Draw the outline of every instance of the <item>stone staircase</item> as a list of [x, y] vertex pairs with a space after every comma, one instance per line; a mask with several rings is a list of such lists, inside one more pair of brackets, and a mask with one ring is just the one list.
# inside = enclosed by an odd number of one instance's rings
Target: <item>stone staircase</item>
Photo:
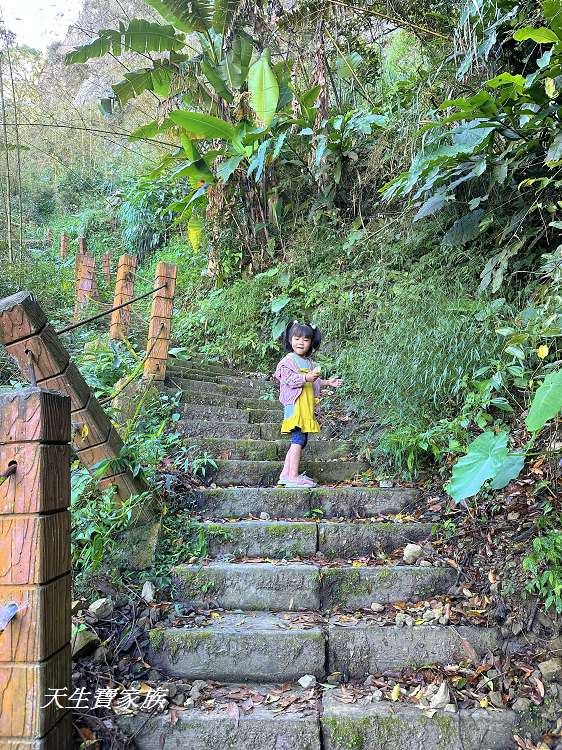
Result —
[[[307, 674], [323, 685], [313, 710], [291, 713], [275, 712], [275, 702], [235, 716], [217, 706], [179, 708], [176, 716], [123, 717], [121, 724], [136, 731], [135, 745], [143, 750], [321, 750], [384, 750], [434, 748], [438, 750], [501, 750], [514, 747], [515, 716], [511, 711], [424, 711], [400, 701], [346, 703], [338, 700], [338, 682], [363, 681], [371, 675], [426, 665], [459, 663], [467, 658], [462, 639], [466, 639], [480, 655], [502, 647], [496, 628], [448, 625], [446, 621], [408, 627], [382, 626], [370, 618], [340, 616], [398, 601], [414, 601], [446, 593], [457, 580], [456, 570], [445, 564], [405, 565], [394, 553], [410, 542], [424, 543], [431, 537], [432, 523], [403, 521], [416, 500], [416, 489], [336, 485], [364, 471], [364, 465], [354, 459], [350, 444], [316, 436], [309, 444], [302, 469], [322, 485], [312, 490], [288, 490], [275, 487], [287, 445], [279, 436], [281, 409], [277, 401], [259, 397], [272, 391], [264, 377], [234, 374], [231, 370], [197, 360], [171, 371], [167, 387], [184, 392], [182, 430], [199, 448], [218, 458], [214, 487], [196, 492], [198, 526], [207, 540], [208, 556], [202, 563], [178, 565], [174, 570], [174, 598], [202, 614], [196, 625], [151, 630], [151, 664], [162, 673], [191, 685], [195, 679], [267, 689], [274, 683], [283, 683], [296, 693], [304, 691], [297, 681]], [[389, 557], [389, 564], [365, 564], [375, 550]]]

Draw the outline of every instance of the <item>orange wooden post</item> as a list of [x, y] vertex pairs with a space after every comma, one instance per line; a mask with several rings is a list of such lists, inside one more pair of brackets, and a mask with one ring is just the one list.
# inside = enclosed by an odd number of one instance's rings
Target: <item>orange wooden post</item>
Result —
[[83, 255], [87, 254], [87, 241], [85, 236], [82, 236], [78, 238], [79, 248], [77, 253]]
[[102, 255], [102, 269], [104, 280], [107, 286], [111, 286], [111, 261], [112, 255], [109, 251]]
[[79, 318], [83, 308], [91, 299], [97, 299], [96, 261], [94, 256], [83, 253], [76, 254], [76, 295], [74, 317]]
[[147, 356], [144, 367], [144, 376], [160, 382], [165, 379], [168, 354], [171, 332], [171, 326], [177, 269], [174, 264], [160, 262], [156, 268], [154, 288], [164, 287], [154, 294], [152, 305], [147, 344]]
[[[72, 728], [64, 697], [71, 693], [71, 565], [69, 505], [70, 501], [70, 398], [37, 388], [29, 388], [0, 395], [0, 475], [12, 466], [15, 472], [0, 483], [0, 614], [15, 604], [15, 615], [0, 633], [0, 747], [17, 750], [52, 749], [70, 750], [72, 746]], [[50, 700], [57, 689], [57, 701]]]
[[64, 232], [62, 232], [60, 238], [60, 257], [65, 260], [68, 256], [69, 239], [67, 234]]
[[[130, 301], [134, 298], [134, 285], [137, 260], [136, 256], [125, 254], [120, 256], [118, 265], [114, 299], [114, 307]], [[130, 306], [112, 312], [109, 336], [110, 340], [119, 340], [125, 338], [127, 335], [131, 317], [131, 311]]]
[[[0, 341], [28, 379], [32, 380], [30, 365], [32, 360], [35, 379], [40, 387], [61, 391], [71, 398], [71, 416], [73, 429], [72, 442], [79, 458], [88, 470], [103, 459], [117, 460], [123, 445], [117, 432], [77, 368], [70, 360], [69, 354], [51, 325], [47, 321], [45, 314], [29, 292], [20, 292], [0, 301]], [[101, 481], [102, 486], [115, 486], [120, 497], [124, 499], [129, 496], [146, 490], [146, 485], [128, 470], [118, 465], [107, 469]]]

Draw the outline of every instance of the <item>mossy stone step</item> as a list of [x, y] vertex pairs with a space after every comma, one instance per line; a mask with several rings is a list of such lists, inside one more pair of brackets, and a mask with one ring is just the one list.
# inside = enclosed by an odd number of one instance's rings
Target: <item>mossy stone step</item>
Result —
[[[289, 440], [267, 440], [261, 439], [221, 438], [206, 437], [197, 439], [197, 444], [200, 449], [215, 457], [219, 456], [233, 460], [268, 461], [284, 460], [285, 456], [290, 444]], [[322, 441], [316, 440], [309, 443], [306, 449], [306, 456], [313, 460], [324, 460], [328, 461], [349, 456], [352, 452], [351, 444], [343, 441]]]
[[462, 710], [453, 714], [440, 710], [429, 715], [410, 705], [385, 701], [363, 705], [341, 703], [330, 691], [323, 695], [323, 712], [320, 718], [323, 750], [423, 750], [428, 747], [437, 750], [504, 750], [514, 746], [513, 737], [516, 727], [516, 715], [510, 711]]
[[203, 421], [209, 424], [219, 424], [226, 421], [230, 424], [235, 422], [257, 424], [261, 430], [265, 423], [268, 428], [274, 428], [276, 437], [278, 436], [281, 422], [281, 415], [272, 410], [263, 410], [241, 409], [234, 407], [223, 407], [215, 405], [188, 404], [184, 403], [182, 407], [182, 413], [186, 415], [179, 424], [187, 428], [191, 423]]
[[[250, 381], [246, 384], [242, 383], [237, 385], [211, 382], [182, 378], [174, 378], [175, 383], [186, 393], [217, 395], [223, 395], [233, 397], [252, 398], [261, 400], [260, 396], [266, 393], [266, 383], [262, 380]], [[277, 398], [267, 400], [277, 401]]]
[[207, 522], [200, 524], [206, 534], [209, 554], [213, 557], [232, 555], [252, 557], [265, 557], [277, 559], [300, 557], [305, 558], [311, 557], [317, 552], [317, 528], [315, 522], [294, 522], [241, 521], [229, 523], [213, 523]]
[[227, 420], [223, 421], [195, 420], [188, 418], [184, 418], [179, 421], [176, 426], [184, 436], [192, 438], [234, 439], [255, 440], [260, 439], [261, 429], [260, 424], [250, 424], [248, 420], [249, 416], [247, 413], [241, 412], [246, 417], [246, 421], [233, 421]]
[[173, 569], [174, 581], [174, 598], [198, 609], [228, 609], [283, 611], [331, 609], [337, 607], [349, 609], [368, 609], [373, 602], [413, 601], [445, 593], [455, 581], [456, 573], [449, 567], [384, 566], [355, 568], [351, 566], [333, 567], [322, 567], [312, 564], [234, 563], [214, 561], [206, 565], [178, 565]]
[[299, 522], [250, 520], [218, 523], [204, 522], [195, 526], [203, 528], [207, 537], [209, 554], [213, 557], [232, 555], [278, 559], [299, 557], [308, 558], [320, 552], [327, 557], [348, 559], [367, 556], [380, 549], [387, 552], [403, 546], [410, 541], [419, 541], [431, 535], [431, 523], [384, 523], [370, 522], [340, 523], [308, 521]]
[[[226, 394], [209, 394], [198, 392], [186, 391], [182, 391], [182, 402], [188, 404], [209, 405], [240, 409], [255, 409], [261, 411], [272, 411], [280, 415], [282, 414], [282, 406], [278, 401], [262, 400], [258, 398], [252, 398], [237, 396], [230, 396]], [[165, 389], [177, 392], [177, 389]]]
[[261, 613], [226, 613], [211, 625], [199, 628], [181, 628], [150, 630], [151, 653], [149, 662], [156, 668], [170, 675], [187, 679], [199, 679], [225, 681], [236, 681], [275, 682], [295, 681], [305, 674], [311, 674], [320, 679], [324, 676], [325, 650], [325, 640], [321, 627], [291, 626], [289, 622], [280, 615]]
[[144, 714], [114, 718], [120, 728], [134, 737], [134, 746], [139, 750], [321, 750], [319, 721], [316, 715], [286, 714], [276, 714], [267, 708], [255, 706], [249, 714], [240, 713], [239, 720], [235, 721], [220, 707], [210, 711], [192, 708], [186, 711], [180, 708], [179, 719], [172, 724], [168, 715], [148, 717]]
[[[216, 484], [220, 486], [233, 486], [254, 487], [275, 486], [279, 478], [283, 465], [282, 461], [254, 461], [232, 460], [221, 460], [216, 462], [218, 468], [215, 477]], [[367, 465], [361, 462], [345, 461], [311, 461], [305, 460], [301, 465], [301, 470], [320, 484], [331, 484], [349, 480], [367, 470]]]
[[[114, 718], [120, 729], [134, 737], [135, 746], [140, 750], [291, 750], [475, 750], [505, 750], [514, 746], [513, 735], [517, 730], [517, 717], [512, 711], [462, 710], [454, 714], [440, 710], [430, 715], [404, 703], [345, 704], [337, 700], [337, 691], [325, 690], [322, 700], [323, 713], [274, 713], [275, 703], [270, 707], [256, 706], [248, 713], [241, 712], [236, 722], [221, 706], [210, 710], [191, 708], [179, 712], [173, 723], [168, 714], [148, 716], [142, 713]], [[249, 685], [253, 689], [259, 687], [267, 694], [272, 686]], [[294, 694], [300, 691], [291, 687], [290, 692]]]
[[201, 383], [229, 385], [240, 387], [251, 387], [255, 382], [264, 383], [268, 381], [265, 375], [246, 376], [233, 374], [231, 370], [229, 375], [212, 374], [195, 370], [178, 370], [174, 368], [168, 368], [167, 373], [167, 377], [176, 381], [182, 379], [193, 381], [197, 381]]
[[406, 511], [412, 507], [420, 493], [417, 489], [409, 488], [348, 487], [303, 489], [237, 487], [199, 490], [195, 492], [199, 514], [209, 518], [243, 518], [251, 515], [257, 517], [262, 513], [267, 513], [273, 518], [302, 518], [315, 511], [324, 517], [365, 518], [396, 514]]
[[384, 604], [399, 601], [417, 601], [446, 593], [456, 580], [456, 571], [449, 566], [440, 566], [422, 567], [407, 565], [396, 565], [392, 566], [356, 567], [349, 566], [325, 567], [320, 570], [320, 604], [322, 609], [327, 610], [337, 607], [345, 609], [369, 609], [374, 602]]
[[319, 536], [318, 543], [319, 551], [329, 557], [345, 558], [369, 556], [379, 549], [385, 552], [390, 552], [411, 542], [419, 542], [427, 539], [431, 536], [432, 528], [432, 523], [414, 522], [410, 523], [388, 522], [358, 521], [353, 523], [324, 521], [319, 524]]
[[270, 611], [318, 610], [320, 606], [320, 572], [317, 566], [301, 564], [290, 564], [276, 565], [269, 563], [236, 564], [232, 563], [213, 562], [208, 565], [176, 565], [173, 570], [173, 583], [174, 598], [179, 601], [187, 602], [192, 607], [198, 609], [209, 609], [213, 608]]
[[371, 623], [344, 627], [334, 622], [328, 627], [328, 669], [330, 673], [336, 671], [342, 672], [352, 678], [360, 678], [387, 670], [398, 671], [410, 667], [417, 669], [425, 665], [457, 663], [467, 658], [461, 639], [467, 639], [480, 656], [500, 648], [501, 640], [499, 630], [495, 628], [468, 626], [417, 625], [408, 627], [386, 626], [382, 627]]

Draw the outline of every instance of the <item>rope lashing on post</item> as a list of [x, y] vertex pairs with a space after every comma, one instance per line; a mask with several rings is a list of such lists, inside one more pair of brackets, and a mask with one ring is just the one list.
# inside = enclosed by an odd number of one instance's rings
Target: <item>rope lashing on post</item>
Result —
[[30, 381], [33, 387], [37, 387], [37, 380], [35, 371], [34, 360], [34, 356], [32, 350], [26, 350], [26, 355], [28, 364]]
[[8, 478], [16, 473], [17, 469], [17, 462], [11, 462], [6, 470], [2, 473], [0, 473], [0, 485], [4, 483]]
[[7, 627], [10, 622], [16, 615], [18, 611], [18, 604], [14, 602], [11, 602], [0, 608], [0, 633], [2, 633]]
[[168, 282], [166, 282], [160, 286], [155, 288], [148, 292], [138, 296], [134, 299], [111, 308], [105, 311], [85, 319], [79, 321], [65, 328], [56, 331], [57, 335], [65, 334], [84, 325], [99, 319], [115, 311], [123, 308], [156, 293], [158, 291], [168, 286]]

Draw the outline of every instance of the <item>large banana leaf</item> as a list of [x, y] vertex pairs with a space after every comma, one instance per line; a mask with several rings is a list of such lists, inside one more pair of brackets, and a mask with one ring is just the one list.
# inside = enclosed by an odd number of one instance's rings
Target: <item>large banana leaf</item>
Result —
[[247, 77], [253, 50], [253, 43], [251, 37], [244, 32], [239, 32], [234, 38], [231, 49], [226, 53], [221, 62], [221, 69], [222, 77], [232, 89], [240, 89]]
[[234, 127], [229, 123], [219, 118], [210, 115], [182, 110], [177, 110], [169, 115], [170, 119], [177, 125], [183, 128], [192, 138], [207, 139], [218, 139], [232, 141], [235, 135]]
[[121, 22], [118, 30], [106, 29], [98, 31], [98, 38], [87, 44], [83, 45], [67, 54], [64, 61], [68, 64], [81, 64], [90, 59], [100, 57], [111, 52], [116, 56], [120, 55], [123, 50], [132, 50], [140, 53], [170, 51], [178, 51], [184, 47], [184, 40], [183, 35], [177, 33], [173, 26], [155, 23], [139, 19], [133, 19], [126, 28]]
[[167, 66], [155, 65], [154, 68], [140, 70], [128, 72], [122, 81], [112, 85], [113, 90], [121, 105], [138, 96], [146, 90], [154, 92], [161, 96], [167, 96], [171, 74], [170, 70]]
[[234, 16], [237, 9], [240, 4], [240, 0], [214, 0], [214, 8], [212, 25], [215, 31], [222, 35], [229, 31]]
[[206, 59], [201, 64], [201, 70], [218, 95], [220, 97], [230, 104], [233, 100], [233, 97], [221, 75], [221, 70]]
[[181, 31], [190, 32], [196, 31], [204, 32], [210, 29], [213, 23], [214, 3], [212, 0], [146, 0], [147, 4], [159, 12], [162, 17]]
[[265, 126], [269, 126], [274, 118], [279, 98], [279, 85], [270, 64], [269, 50], [265, 49], [260, 57], [250, 68], [248, 74], [248, 87], [250, 94], [250, 103], [254, 110], [259, 121]]

